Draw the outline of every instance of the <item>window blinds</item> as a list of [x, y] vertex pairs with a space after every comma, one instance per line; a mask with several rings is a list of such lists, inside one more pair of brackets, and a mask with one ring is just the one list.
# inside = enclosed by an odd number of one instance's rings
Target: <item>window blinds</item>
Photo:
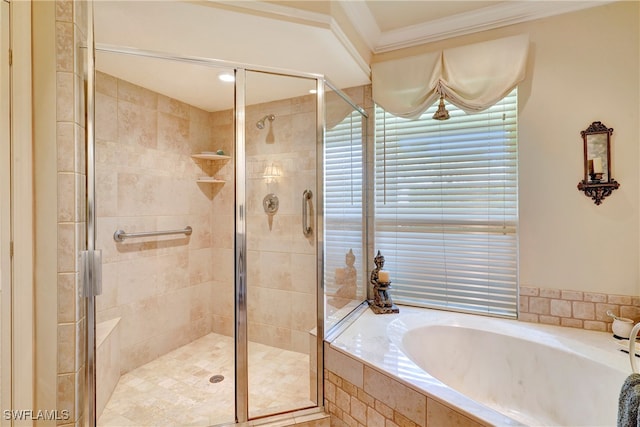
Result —
[[339, 286], [335, 281], [336, 269], [346, 267], [346, 255], [351, 249], [356, 257], [355, 267], [358, 271], [358, 285], [359, 287], [363, 276], [362, 268], [364, 259], [363, 244], [363, 119], [360, 113], [353, 111], [340, 122], [325, 132], [325, 199], [324, 203], [325, 213], [325, 287], [327, 294], [335, 294]]
[[385, 268], [391, 272], [392, 288], [391, 294], [394, 301], [414, 305], [511, 317], [517, 316], [517, 89], [482, 113], [468, 115], [451, 105], [447, 105], [451, 118], [445, 122], [431, 119], [436, 109], [434, 104], [417, 120], [398, 118], [376, 106], [375, 215], [375, 248], [385, 256]]

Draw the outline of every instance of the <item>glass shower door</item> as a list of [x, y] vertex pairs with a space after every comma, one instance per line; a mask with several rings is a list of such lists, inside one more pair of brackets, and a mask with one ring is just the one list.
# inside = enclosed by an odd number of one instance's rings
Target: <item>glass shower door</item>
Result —
[[[97, 56], [96, 95], [96, 204], [97, 248], [102, 251], [102, 294], [96, 297], [97, 318], [96, 331], [96, 410], [99, 426], [128, 425], [182, 425], [203, 426], [233, 422], [234, 414], [233, 246], [234, 178], [233, 83], [219, 83], [218, 75], [224, 72], [233, 76], [234, 69], [206, 67], [164, 58], [99, 51]], [[136, 69], [156, 69], [155, 77], [136, 78]], [[194, 90], [203, 94], [201, 101], [184, 95]], [[193, 87], [192, 81], [201, 79], [208, 83]], [[115, 67], [121, 61], [127, 66]]]
[[318, 322], [317, 248], [318, 230], [316, 215], [318, 207], [317, 180], [317, 112], [316, 79], [287, 76], [258, 72], [246, 72], [246, 111], [245, 131], [247, 279], [248, 387], [249, 419], [315, 406], [317, 402], [316, 363], [317, 345], [316, 326]]

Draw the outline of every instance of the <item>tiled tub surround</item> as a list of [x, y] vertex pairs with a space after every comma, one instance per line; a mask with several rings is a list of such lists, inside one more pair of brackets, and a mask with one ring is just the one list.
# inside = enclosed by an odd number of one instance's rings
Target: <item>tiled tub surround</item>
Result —
[[[567, 388], [556, 390], [549, 387], [551, 383], [545, 375], [566, 370], [561, 366], [536, 366], [532, 363], [522, 367], [544, 381], [532, 386], [529, 382], [524, 389], [533, 393], [534, 386], [539, 386], [538, 392], [571, 399], [577, 398], [568, 385], [587, 386], [587, 393], [578, 397], [581, 407], [596, 405], [592, 402], [584, 403], [590, 395], [602, 405], [595, 411], [607, 418], [606, 424], [615, 424], [619, 389], [630, 370], [628, 354], [619, 351], [619, 342], [608, 333], [525, 323], [515, 321], [402, 306], [399, 315], [375, 315], [368, 309], [326, 347], [326, 387], [325, 404], [332, 417], [332, 425], [411, 425], [428, 426], [459, 425], [470, 426], [493, 425], [564, 425], [553, 414], [525, 415], [499, 413], [500, 397], [496, 395], [481, 404], [482, 397], [476, 396], [470, 397], [442, 382], [418, 366], [421, 356], [407, 356], [412, 350], [400, 335], [407, 326], [433, 324], [478, 329], [477, 333], [471, 333], [469, 337], [482, 336], [486, 330], [491, 337], [501, 340], [505, 336], [492, 333], [499, 330], [501, 334], [516, 334], [516, 338], [501, 346], [510, 346], [509, 354], [515, 354], [519, 346], [532, 340], [536, 344], [554, 346], [560, 350], [541, 347], [541, 354], [554, 353], [554, 362], [586, 367], [579, 378], [566, 379]], [[473, 376], [483, 372], [483, 353], [486, 361], [502, 357], [496, 347], [487, 342], [485, 352], [482, 345], [469, 338], [467, 344], [476, 346], [467, 351], [463, 347], [455, 350], [445, 349], [442, 357], [453, 358], [452, 354], [463, 355], [451, 375], [433, 368], [431, 373], [449, 383], [469, 381], [472, 391], [481, 380]], [[511, 374], [502, 376], [493, 371], [493, 385], [498, 392], [513, 386]], [[428, 352], [433, 350], [428, 337], [420, 337], [415, 347], [426, 347]], [[533, 394], [525, 398], [525, 409], [530, 409], [527, 403], [536, 400]], [[440, 343], [447, 334], [433, 340]], [[465, 374], [458, 378], [451, 377], [461, 373]], [[505, 369], [508, 363], [503, 361]]]
[[605, 313], [610, 310], [617, 316], [629, 318], [636, 322], [640, 320], [640, 296], [633, 296], [566, 290], [550, 289], [527, 286], [519, 286], [519, 320], [528, 322], [549, 324], [590, 330], [611, 332], [612, 318]]

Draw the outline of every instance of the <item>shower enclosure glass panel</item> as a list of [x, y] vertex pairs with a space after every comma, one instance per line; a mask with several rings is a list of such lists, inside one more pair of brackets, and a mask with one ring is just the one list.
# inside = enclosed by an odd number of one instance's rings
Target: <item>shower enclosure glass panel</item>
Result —
[[317, 135], [317, 116], [316, 79], [287, 76], [258, 72], [246, 72], [245, 168], [246, 172], [247, 294], [249, 417], [253, 418], [317, 405], [317, 293], [317, 196]]
[[324, 254], [325, 328], [327, 332], [336, 324], [366, 299], [367, 282], [366, 247], [366, 217], [364, 209], [365, 187], [364, 167], [365, 157], [366, 116], [343, 97], [341, 93], [332, 90], [328, 86], [325, 97], [326, 112], [325, 153]]
[[[96, 180], [97, 248], [102, 251], [103, 267], [102, 294], [96, 297], [96, 369], [98, 425], [212, 425], [235, 420], [233, 300], [234, 164], [231, 154], [234, 149], [234, 83], [218, 84], [218, 73], [234, 71], [148, 57], [98, 52], [96, 83]], [[199, 98], [183, 97], [194, 80], [204, 80], [212, 83], [195, 89], [203, 95]], [[137, 71], [148, 68], [170, 70], [170, 82]], [[176, 231], [172, 234], [153, 236], [144, 233]], [[118, 229], [125, 233], [119, 240], [113, 235]]]

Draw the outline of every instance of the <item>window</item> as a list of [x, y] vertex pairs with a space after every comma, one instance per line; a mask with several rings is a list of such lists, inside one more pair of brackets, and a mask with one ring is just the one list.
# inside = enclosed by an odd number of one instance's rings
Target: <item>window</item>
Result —
[[438, 105], [433, 105], [417, 121], [395, 117], [376, 106], [375, 215], [375, 248], [385, 256], [385, 267], [391, 274], [393, 301], [413, 305], [512, 317], [517, 316], [517, 88], [507, 96], [484, 112], [468, 115], [451, 105], [447, 105], [451, 118], [445, 122], [431, 119]]

